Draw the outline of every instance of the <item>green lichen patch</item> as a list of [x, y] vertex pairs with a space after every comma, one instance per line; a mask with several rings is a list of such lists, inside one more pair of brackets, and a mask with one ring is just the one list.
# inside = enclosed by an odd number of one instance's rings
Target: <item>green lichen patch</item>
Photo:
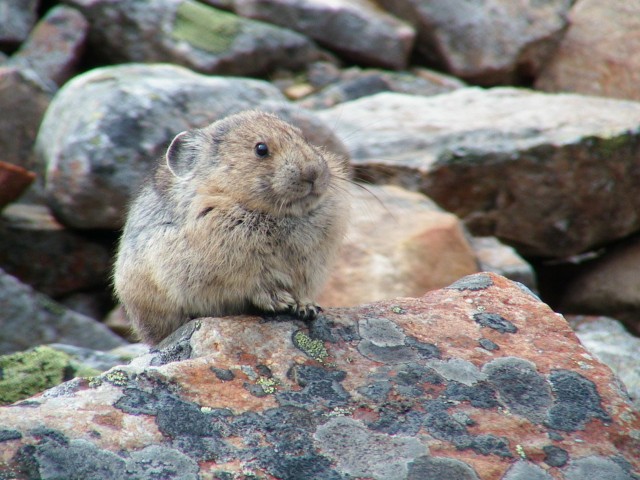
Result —
[[261, 386], [264, 393], [269, 394], [275, 394], [277, 390], [277, 386], [278, 386], [280, 382], [274, 378], [261, 377], [255, 382]]
[[293, 344], [307, 355], [320, 363], [324, 363], [329, 355], [322, 341], [318, 339], [312, 339], [299, 329], [293, 336]]
[[124, 371], [117, 369], [105, 373], [103, 376], [104, 379], [113, 385], [118, 386], [126, 386], [129, 382], [129, 378], [128, 374]]
[[76, 371], [71, 361], [71, 357], [64, 353], [46, 346], [42, 346], [28, 351], [5, 355], [0, 357], [0, 404], [5, 405], [30, 397], [49, 388], [53, 387], [74, 376]]
[[241, 22], [237, 16], [191, 0], [181, 3], [177, 10], [172, 34], [175, 39], [186, 41], [193, 46], [212, 53], [217, 54], [227, 51], [231, 46], [240, 32]]

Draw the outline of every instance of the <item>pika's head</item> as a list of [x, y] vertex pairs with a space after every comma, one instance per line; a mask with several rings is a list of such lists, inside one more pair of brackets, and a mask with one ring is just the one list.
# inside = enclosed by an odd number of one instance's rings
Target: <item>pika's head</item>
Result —
[[344, 176], [342, 164], [336, 156], [306, 141], [300, 130], [272, 114], [255, 111], [247, 111], [227, 117], [204, 128], [180, 133], [175, 137], [166, 154], [166, 165], [180, 182], [188, 182], [198, 196], [215, 197], [217, 202], [224, 201], [240, 205], [244, 208], [279, 216], [300, 216], [313, 209], [327, 193], [335, 176]]

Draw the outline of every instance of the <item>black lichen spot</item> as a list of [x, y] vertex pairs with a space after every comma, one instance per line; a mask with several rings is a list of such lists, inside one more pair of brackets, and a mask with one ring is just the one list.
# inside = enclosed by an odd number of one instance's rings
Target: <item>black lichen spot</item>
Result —
[[549, 377], [555, 397], [554, 405], [549, 409], [546, 425], [557, 430], [570, 432], [583, 429], [586, 423], [592, 418], [596, 418], [606, 422], [612, 421], [610, 417], [601, 406], [601, 399], [593, 382], [573, 371], [565, 370], [556, 370], [551, 373]]
[[243, 384], [243, 388], [249, 392], [252, 396], [254, 396], [258, 398], [262, 398], [268, 396], [269, 394], [261, 385], [257, 384], [253, 384], [246, 382]]
[[280, 450], [269, 448], [267, 449], [261, 449], [258, 454], [257, 463], [275, 477], [284, 480], [305, 480], [309, 479], [320, 480], [346, 480], [346, 478], [331, 468], [331, 463], [328, 459], [313, 452], [295, 456], [290, 453], [288, 454]]
[[405, 345], [415, 350], [419, 355], [421, 357], [425, 359], [430, 359], [434, 358], [438, 359], [441, 358], [441, 353], [439, 349], [436, 345], [429, 343], [425, 343], [418, 340], [414, 337], [407, 335], [404, 341]]
[[418, 411], [413, 409], [413, 405], [401, 402], [393, 402], [382, 405], [379, 410], [379, 418], [374, 422], [367, 423], [367, 427], [373, 430], [392, 435], [400, 434], [406, 436], [413, 436], [417, 434], [424, 422], [424, 413]]
[[549, 386], [545, 378], [536, 371], [534, 364], [525, 360], [513, 357], [505, 357], [493, 361], [485, 365], [482, 372], [487, 374], [488, 382], [493, 385], [498, 392], [501, 401], [514, 413], [521, 415], [535, 423], [542, 423], [552, 400]]
[[506, 458], [510, 458], [514, 456], [509, 449], [509, 443], [507, 439], [503, 437], [498, 437], [489, 434], [487, 435], [481, 435], [473, 437], [470, 448], [476, 452], [485, 455], [489, 455], [491, 454]]
[[346, 378], [346, 372], [338, 370], [329, 370], [324, 368], [306, 365], [294, 365], [287, 374], [289, 378], [293, 379], [300, 386], [304, 387], [311, 383], [315, 382], [326, 381], [324, 380], [340, 382]]
[[456, 420], [444, 410], [438, 410], [426, 414], [424, 420], [424, 424], [430, 434], [436, 438], [453, 443], [457, 448], [470, 448], [472, 441], [472, 437], [468, 432], [466, 427]]
[[376, 402], [383, 402], [387, 397], [392, 388], [392, 384], [388, 381], [379, 381], [371, 384], [360, 387], [357, 390], [360, 394]]
[[363, 340], [358, 345], [358, 351], [364, 356], [372, 360], [387, 364], [395, 364], [417, 361], [417, 355], [415, 350], [405, 345], [385, 346], [379, 346], [368, 340]]
[[40, 432], [41, 439], [37, 445], [30, 445], [21, 448], [15, 458], [21, 470], [30, 478], [54, 478], [100, 480], [114, 480], [126, 478], [126, 464], [124, 459], [113, 453], [99, 448], [86, 440], [75, 440], [69, 441], [62, 433], [50, 430]]
[[235, 379], [235, 377], [234, 373], [230, 370], [226, 369], [222, 369], [214, 367], [210, 367], [211, 371], [215, 374], [218, 379], [222, 381], [230, 381], [234, 379]]
[[545, 454], [544, 462], [552, 467], [562, 467], [567, 464], [569, 457], [567, 451], [559, 447], [550, 445], [543, 447], [543, 451]]
[[325, 316], [321, 315], [309, 322], [309, 336], [310, 338], [328, 342], [331, 343], [336, 343], [337, 340], [335, 335], [333, 333], [333, 323]]
[[427, 456], [423, 456], [417, 458], [408, 465], [409, 469], [408, 473], [407, 480], [468, 480], [479, 480], [479, 478], [471, 466], [459, 460], [447, 458], [436, 458]]
[[1, 430], [0, 431], [0, 442], [4, 442], [5, 441], [21, 439], [22, 435], [20, 431], [7, 429], [3, 429]]
[[159, 400], [156, 394], [138, 389], [139, 388], [125, 388], [123, 391], [123, 395], [114, 403], [114, 407], [119, 409], [126, 413], [134, 415], [146, 414], [147, 415], [156, 415]]
[[487, 327], [496, 330], [501, 333], [516, 333], [518, 330], [516, 326], [512, 323], [501, 316], [497, 314], [489, 313], [478, 313], [473, 315], [474, 320], [483, 327]]
[[178, 398], [167, 396], [158, 409], [156, 420], [159, 429], [162, 434], [171, 437], [177, 437], [182, 435], [204, 437], [214, 435], [215, 433], [210, 416], [202, 412], [200, 408], [197, 404], [185, 401]]
[[257, 366], [256, 364], [256, 370], [259, 375], [266, 378], [272, 378], [273, 376], [271, 369], [266, 365], [262, 364], [258, 364]]
[[495, 351], [500, 349], [500, 348], [497, 344], [490, 340], [486, 338], [481, 338], [479, 341], [479, 345], [483, 348], [489, 351]]
[[191, 358], [192, 350], [190, 342], [191, 337], [196, 330], [200, 328], [200, 321], [191, 321], [181, 327], [166, 338], [152, 351], [155, 355], [151, 362], [151, 366], [160, 366], [168, 363], [186, 360]]
[[490, 276], [486, 274], [479, 273], [479, 274], [470, 275], [462, 278], [445, 288], [448, 289], [453, 289], [461, 291], [467, 290], [474, 291], [486, 289], [494, 285], [492, 280]]
[[468, 386], [459, 382], [449, 381], [443, 394], [446, 399], [457, 401], [468, 401], [473, 406], [479, 408], [493, 408], [499, 406], [494, 389], [488, 384], [483, 381], [472, 386]]

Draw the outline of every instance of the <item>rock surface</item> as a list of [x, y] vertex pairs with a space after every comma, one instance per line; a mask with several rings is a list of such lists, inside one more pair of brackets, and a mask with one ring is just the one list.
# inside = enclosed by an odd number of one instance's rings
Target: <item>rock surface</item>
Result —
[[18, 198], [28, 187], [35, 179], [35, 174], [24, 168], [6, 162], [0, 161], [0, 211], [7, 205]]
[[34, 73], [7, 66], [0, 66], [0, 112], [11, 112], [11, 114], [0, 115], [0, 144], [1, 160], [40, 173], [42, 169], [37, 169], [33, 149], [39, 127], [45, 112], [50, 103], [53, 91], [36, 77]]
[[337, 52], [346, 58], [361, 64], [396, 69], [406, 68], [413, 45], [415, 31], [407, 24], [381, 10], [378, 6], [368, 0], [333, 0], [329, 2], [322, 0], [234, 0], [234, 8], [240, 15], [261, 20], [297, 31], [315, 40], [322, 45]]
[[361, 478], [398, 480], [431, 478], [575, 480], [589, 478], [632, 480], [640, 465], [638, 457], [640, 418], [627, 401], [611, 371], [588, 354], [575, 337], [565, 320], [516, 284], [493, 274], [476, 274], [418, 299], [398, 299], [351, 309], [331, 310], [309, 324], [280, 317], [267, 320], [255, 316], [195, 320], [176, 333], [159, 351], [134, 360], [131, 365], [113, 369], [92, 381], [75, 379], [29, 400], [0, 409], [0, 468], [18, 478], [178, 478], [232, 478], [243, 475], [283, 479], [334, 479]]
[[110, 246], [106, 243], [101, 243], [65, 228], [54, 219], [46, 207], [34, 205], [18, 204], [7, 207], [0, 217], [0, 268], [37, 290], [50, 296], [58, 296], [78, 291], [100, 287], [104, 287], [109, 284], [112, 265]]
[[93, 319], [69, 310], [42, 294], [21, 283], [14, 277], [0, 270], [0, 323], [2, 330], [0, 337], [0, 354], [21, 351], [33, 346], [56, 342], [97, 349], [109, 349], [125, 344], [123, 340]]
[[603, 314], [624, 321], [636, 334], [640, 334], [640, 276], [638, 272], [640, 265], [640, 239], [634, 239], [612, 248], [604, 255], [584, 265], [573, 279], [569, 281], [564, 294], [560, 301], [560, 305], [563, 311], [575, 313]]
[[177, 66], [132, 64], [93, 70], [70, 81], [57, 94], [43, 121], [37, 140], [37, 150], [42, 162], [47, 165], [46, 188], [53, 211], [64, 224], [78, 228], [118, 228], [122, 225], [126, 206], [133, 193], [177, 133], [191, 128], [202, 127], [226, 115], [246, 109], [261, 108], [277, 112], [287, 119], [294, 120], [311, 138], [322, 137], [328, 147], [343, 153], [344, 149], [327, 127], [298, 108], [284, 103], [284, 98], [277, 88], [263, 81], [244, 79], [204, 76]]
[[25, 40], [36, 21], [37, 15], [38, 0], [4, 0], [0, 5], [0, 45], [8, 45], [13, 46]]
[[573, 95], [547, 94], [507, 88], [489, 89], [466, 88], [432, 97], [384, 93], [345, 103], [317, 114], [335, 129], [350, 151], [358, 176], [377, 183], [395, 183], [426, 194], [444, 208], [462, 217], [473, 234], [494, 236], [516, 247], [521, 254], [555, 257], [568, 256], [626, 236], [640, 229], [640, 198], [635, 193], [640, 180], [637, 158], [640, 153], [640, 103]]
[[9, 59], [8, 65], [24, 68], [28, 68], [34, 71], [42, 82], [51, 82], [55, 85], [61, 85], [75, 74], [83, 53], [89, 28], [88, 21], [75, 9], [64, 6], [58, 6], [51, 9], [35, 27], [26, 41], [22, 44], [20, 49]]
[[351, 220], [341, 254], [330, 274], [326, 287], [317, 300], [321, 306], [353, 306], [396, 297], [419, 297], [428, 291], [446, 286], [463, 276], [478, 272], [478, 262], [465, 234], [464, 228], [457, 217], [443, 211], [425, 196], [392, 186], [383, 187], [367, 186], [367, 191], [361, 188], [351, 187]]
[[416, 49], [426, 60], [465, 80], [485, 85], [508, 84], [523, 79], [534, 77], [562, 37], [567, 25], [567, 13], [575, 0], [550, 0], [542, 2], [535, 0], [487, 0], [480, 2], [471, 2], [464, 0], [440, 0], [427, 2], [419, 0], [378, 0], [382, 6], [415, 26], [418, 33]]
[[629, 333], [620, 322], [613, 318], [577, 315], [570, 315], [566, 317], [570, 322], [582, 344], [601, 361], [610, 367], [620, 379], [628, 391], [636, 409], [640, 411], [640, 359], [637, 354], [640, 350], [640, 338]]
[[569, 13], [570, 26], [564, 38], [535, 83], [536, 88], [548, 91], [569, 91], [579, 93], [640, 101], [640, 24], [640, 3], [636, 1], [614, 0], [603, 2], [596, 0], [579, 0]]
[[254, 75], [265, 74], [277, 68], [299, 69], [316, 57], [317, 51], [312, 42], [302, 35], [264, 23], [246, 19], [192, 0], [123, 0], [115, 2], [108, 0], [65, 0], [71, 5], [79, 9], [91, 24], [89, 42], [92, 50], [109, 63], [138, 62], [169, 62], [185, 66], [200, 72], [231, 75]]

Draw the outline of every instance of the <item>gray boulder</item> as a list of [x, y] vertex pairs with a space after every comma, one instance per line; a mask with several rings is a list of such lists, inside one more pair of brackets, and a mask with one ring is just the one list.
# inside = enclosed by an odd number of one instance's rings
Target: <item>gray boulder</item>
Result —
[[520, 253], [550, 257], [565, 257], [626, 236], [640, 229], [640, 198], [637, 194], [640, 174], [637, 164], [640, 153], [640, 103], [566, 94], [547, 94], [508, 88], [483, 89], [463, 88], [451, 93], [430, 97], [383, 93], [337, 106], [317, 113], [323, 120], [332, 125], [348, 147], [358, 176], [370, 181], [400, 184], [410, 189], [422, 191], [444, 208], [461, 216], [474, 235], [495, 236], [517, 247]]
[[406, 23], [388, 14], [368, 0], [336, 0], [329, 2], [320, 0], [234, 0], [234, 9], [241, 15], [261, 20], [297, 31], [315, 40], [319, 43], [347, 58], [361, 64], [397, 69], [406, 68], [413, 45], [416, 31]]
[[168, 62], [181, 65], [206, 73], [237, 75], [263, 74], [278, 68], [298, 69], [316, 57], [317, 50], [309, 39], [292, 31], [240, 17], [193, 0], [123, 0], [115, 2], [110, 0], [66, 0], [67, 3], [79, 9], [91, 24], [89, 42], [93, 53], [108, 63], [137, 62]]
[[534, 77], [562, 38], [567, 27], [567, 14], [575, 0], [550, 0], [546, 1], [530, 0], [487, 0], [483, 1], [449, 0], [424, 1], [420, 0], [379, 0], [383, 7], [414, 25], [418, 33], [415, 50], [426, 60], [465, 80], [486, 85], [505, 84]]
[[287, 113], [290, 119], [308, 119], [311, 133], [319, 140], [333, 138], [332, 132], [317, 119], [313, 120], [297, 107], [287, 105], [280, 91], [268, 83], [258, 80], [204, 76], [178, 66], [133, 64], [93, 70], [72, 80], [61, 89], [47, 112], [38, 136], [37, 152], [47, 167], [46, 188], [53, 211], [64, 224], [79, 228], [119, 228], [123, 222], [126, 205], [140, 183], [177, 133], [191, 128], [202, 127], [222, 117], [240, 110], [262, 108]]
[[67, 309], [46, 296], [35, 291], [0, 269], [0, 323], [2, 330], [0, 337], [0, 354], [21, 351], [31, 347], [53, 342], [66, 343], [77, 346], [104, 350], [114, 348], [127, 343], [106, 327], [93, 319]]

